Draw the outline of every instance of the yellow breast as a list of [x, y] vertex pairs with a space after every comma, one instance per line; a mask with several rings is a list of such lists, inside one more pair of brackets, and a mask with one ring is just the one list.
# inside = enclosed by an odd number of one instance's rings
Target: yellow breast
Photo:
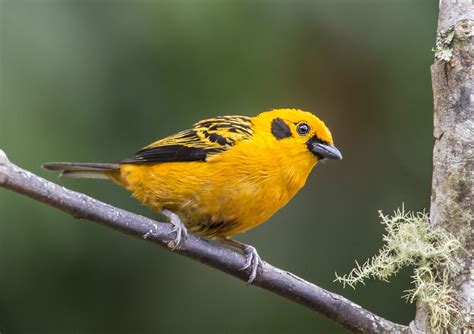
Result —
[[300, 190], [317, 160], [309, 157], [302, 147], [301, 152], [292, 148], [288, 150], [274, 143], [275, 138], [263, 136], [248, 141], [244, 141], [227, 151], [212, 157], [208, 161], [160, 163], [154, 164], [125, 164], [121, 166], [119, 181], [140, 201], [157, 211], [168, 209], [178, 214], [186, 226], [194, 232], [207, 236], [219, 238], [228, 237], [245, 231], [265, 221], [286, 204]]

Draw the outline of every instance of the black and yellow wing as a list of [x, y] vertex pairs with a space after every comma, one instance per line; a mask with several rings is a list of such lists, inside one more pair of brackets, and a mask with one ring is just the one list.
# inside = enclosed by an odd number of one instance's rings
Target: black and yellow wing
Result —
[[140, 163], [184, 162], [189, 161], [206, 161], [209, 156], [228, 150], [230, 148], [240, 141], [250, 139], [253, 133], [251, 118], [243, 116], [220, 116], [198, 122], [190, 129], [182, 131], [176, 134], [157, 141], [145, 147], [129, 158], [120, 161], [121, 164]]

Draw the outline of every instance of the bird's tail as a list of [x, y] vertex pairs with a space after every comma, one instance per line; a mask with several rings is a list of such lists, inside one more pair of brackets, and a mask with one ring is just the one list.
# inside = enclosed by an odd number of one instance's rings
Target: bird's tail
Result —
[[115, 174], [120, 171], [120, 165], [112, 163], [89, 163], [67, 162], [54, 162], [43, 164], [42, 167], [48, 170], [60, 172], [59, 177], [86, 178], [105, 179], [114, 178]]

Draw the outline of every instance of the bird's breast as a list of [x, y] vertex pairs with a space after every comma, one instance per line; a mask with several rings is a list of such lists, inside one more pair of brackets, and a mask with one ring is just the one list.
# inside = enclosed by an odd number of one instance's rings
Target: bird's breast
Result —
[[169, 209], [178, 214], [192, 231], [211, 237], [228, 237], [245, 231], [267, 220], [297, 193], [305, 183], [312, 166], [308, 165], [300, 166], [293, 164], [286, 164], [275, 156], [264, 159], [258, 155], [234, 156], [224, 155], [206, 162], [165, 163], [150, 165], [123, 165], [121, 169], [122, 183], [143, 203], [158, 211]]

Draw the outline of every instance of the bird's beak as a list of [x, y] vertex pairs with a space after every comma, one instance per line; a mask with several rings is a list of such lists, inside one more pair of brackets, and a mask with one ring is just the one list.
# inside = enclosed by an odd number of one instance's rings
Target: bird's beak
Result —
[[315, 155], [320, 159], [324, 158], [342, 160], [342, 155], [338, 149], [334, 146], [330, 144], [326, 143], [323, 143], [316, 138], [313, 138], [307, 142], [308, 149]]

